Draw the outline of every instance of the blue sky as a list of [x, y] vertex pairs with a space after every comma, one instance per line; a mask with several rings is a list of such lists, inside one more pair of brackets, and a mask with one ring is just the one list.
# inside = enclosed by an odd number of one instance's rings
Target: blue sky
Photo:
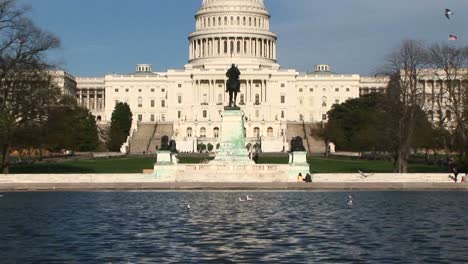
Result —
[[[278, 60], [282, 68], [293, 68], [303, 72], [313, 69], [314, 64], [330, 64], [333, 71], [343, 73], [373, 74], [383, 62], [385, 55], [395, 48], [402, 39], [413, 38], [429, 42], [446, 42], [449, 34], [458, 34], [460, 44], [466, 45], [468, 41], [468, 0], [272, 0], [264, 0], [272, 16], [271, 25], [272, 31], [278, 34]], [[51, 56], [75, 76], [102, 76], [109, 73], [126, 73], [133, 72], [136, 63], [151, 63], [155, 71], [163, 71], [167, 69], [182, 68], [188, 59], [188, 34], [194, 30], [194, 16], [203, 0], [19, 0], [20, 3], [29, 5], [33, 8], [29, 15], [39, 26], [52, 32], [62, 39], [62, 47]], [[455, 14], [452, 20], [447, 20], [443, 14], [445, 8], [451, 8]]]

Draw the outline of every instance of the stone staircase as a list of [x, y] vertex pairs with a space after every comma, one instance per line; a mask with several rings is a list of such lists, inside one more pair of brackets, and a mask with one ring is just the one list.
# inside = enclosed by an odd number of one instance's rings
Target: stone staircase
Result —
[[311, 132], [314, 125], [313, 123], [292, 122], [287, 124], [287, 134], [286, 134], [288, 142], [290, 143], [291, 139], [294, 137], [300, 136], [303, 140], [303, 144], [306, 150], [311, 153], [325, 153], [325, 145], [323, 141], [313, 136]]
[[154, 132], [154, 129], [155, 125], [153, 124], [139, 124], [138, 126], [138, 130], [134, 132], [133, 136], [130, 140], [130, 153], [133, 154], [142, 154], [143, 152], [147, 153], [148, 151], [148, 146], [150, 142], [150, 140]]
[[151, 136], [148, 146], [147, 151], [148, 152], [154, 153], [156, 150], [156, 148], [160, 149], [161, 140], [163, 136], [168, 136], [169, 141], [174, 134], [174, 130], [173, 125], [172, 123], [159, 123], [155, 125], [153, 133]]
[[157, 123], [155, 124], [139, 124], [138, 129], [130, 140], [130, 153], [132, 154], [153, 153], [156, 151], [156, 147], [159, 149], [161, 142], [161, 138], [166, 135], [170, 140], [174, 133], [173, 124], [171, 123]]

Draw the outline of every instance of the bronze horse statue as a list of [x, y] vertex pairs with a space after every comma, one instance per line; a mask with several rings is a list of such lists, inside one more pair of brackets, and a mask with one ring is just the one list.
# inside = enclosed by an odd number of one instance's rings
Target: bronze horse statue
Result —
[[241, 74], [238, 68], [237, 68], [233, 63], [231, 67], [226, 73], [226, 77], [227, 75], [228, 79], [226, 83], [226, 90], [229, 94], [229, 107], [236, 107], [236, 103], [237, 93], [240, 92], [240, 82], [239, 77]]

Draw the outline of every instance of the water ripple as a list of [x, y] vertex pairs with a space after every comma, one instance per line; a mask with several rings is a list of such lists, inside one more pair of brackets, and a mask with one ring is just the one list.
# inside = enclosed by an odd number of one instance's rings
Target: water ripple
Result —
[[[234, 192], [119, 192], [55, 193], [9, 193], [0, 200], [0, 263], [7, 263], [96, 263], [317, 263], [465, 263], [468, 259], [466, 244], [468, 239], [467, 192], [353, 192], [354, 202], [352, 207], [347, 205], [347, 192], [262, 192], [256, 193]], [[239, 203], [238, 198], [248, 195], [254, 197], [253, 201]]]

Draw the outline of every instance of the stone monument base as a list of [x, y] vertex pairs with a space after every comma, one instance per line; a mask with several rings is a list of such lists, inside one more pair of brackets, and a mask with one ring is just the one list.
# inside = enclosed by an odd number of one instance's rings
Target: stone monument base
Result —
[[276, 165], [270, 164], [244, 165], [229, 165], [201, 164], [179, 164], [175, 165], [155, 165], [154, 174], [158, 181], [165, 182], [266, 182], [296, 182], [299, 173], [305, 176], [309, 171], [309, 166], [291, 166], [287, 164]]

